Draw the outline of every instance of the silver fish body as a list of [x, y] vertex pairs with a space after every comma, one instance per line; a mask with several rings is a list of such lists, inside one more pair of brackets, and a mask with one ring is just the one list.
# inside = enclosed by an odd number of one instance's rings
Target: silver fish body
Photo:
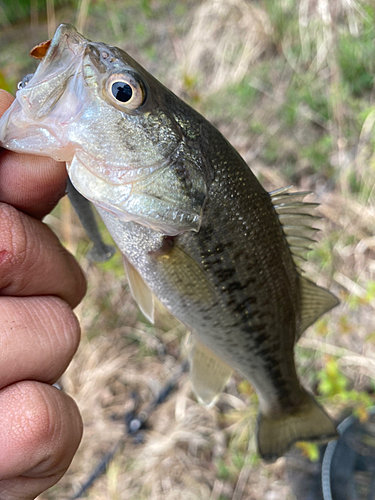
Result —
[[95, 204], [124, 257], [133, 294], [148, 317], [152, 318], [152, 291], [169, 310], [192, 331], [197, 339], [192, 356], [192, 380], [199, 398], [206, 404], [211, 403], [230, 375], [232, 367], [239, 370], [254, 386], [259, 397], [258, 441], [260, 454], [268, 460], [279, 456], [295, 441], [303, 439], [323, 439], [335, 436], [335, 427], [324, 411], [299, 383], [294, 362], [294, 345], [302, 331], [322, 314], [337, 304], [337, 299], [302, 276], [294, 261], [293, 248], [297, 253], [308, 246], [313, 217], [307, 204], [300, 203], [301, 196], [282, 192], [271, 195], [264, 190], [240, 155], [210, 123], [167, 89], [120, 49], [87, 40], [69, 25], [60, 25], [33, 78], [18, 92], [16, 101], [0, 121], [0, 142], [9, 149], [47, 155], [67, 162], [69, 177], [77, 190]]

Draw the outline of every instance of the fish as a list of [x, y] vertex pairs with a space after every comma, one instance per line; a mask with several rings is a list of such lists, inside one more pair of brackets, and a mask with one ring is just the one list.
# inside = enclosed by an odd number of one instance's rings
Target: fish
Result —
[[154, 296], [191, 331], [190, 376], [198, 400], [207, 406], [213, 405], [235, 369], [249, 380], [258, 395], [259, 405], [256, 433], [259, 455], [269, 462], [284, 454], [296, 440], [326, 441], [337, 436], [335, 424], [313, 395], [302, 386], [296, 371], [294, 348], [301, 334], [323, 314], [338, 304], [337, 297], [308, 279], [300, 267], [313, 241], [316, 204], [304, 202], [305, 193], [284, 188], [268, 193], [236, 150], [212, 124], [158, 81], [122, 49], [87, 39], [71, 25], [61, 24], [50, 41], [40, 44], [34, 54], [40, 61], [35, 73], [20, 84], [15, 100], [0, 120], [0, 145], [11, 150], [48, 156], [66, 163], [70, 182], [83, 198], [93, 203], [123, 255], [130, 289], [141, 310], [150, 322], [154, 321]]
[[79, 218], [81, 223], [93, 245], [90, 251], [86, 255], [88, 259], [93, 262], [104, 262], [110, 259], [115, 254], [116, 250], [112, 245], [108, 245], [104, 242], [97, 223], [95, 217], [94, 211], [92, 209], [92, 204], [76, 190], [68, 178], [66, 191], [69, 199]]

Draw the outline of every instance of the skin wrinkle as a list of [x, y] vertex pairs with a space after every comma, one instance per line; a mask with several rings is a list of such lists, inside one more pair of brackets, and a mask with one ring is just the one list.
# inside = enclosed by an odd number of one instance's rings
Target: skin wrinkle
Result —
[[[57, 317], [53, 307], [43, 307], [43, 298], [39, 303], [35, 301], [32, 305], [34, 311], [30, 310], [30, 315], [31, 319], [29, 324], [28, 333], [28, 343], [35, 348], [39, 345], [43, 347], [40, 351], [40, 355], [35, 360], [35, 369], [42, 361], [43, 365], [43, 377], [44, 381], [56, 382], [55, 357], [54, 352], [59, 352], [59, 359], [63, 358], [67, 353], [69, 357], [69, 353], [61, 349], [61, 343], [59, 340], [59, 327], [63, 317]], [[58, 322], [56, 326], [51, 315], [54, 315]], [[43, 329], [39, 328], [42, 321]], [[31, 309], [30, 304], [25, 307]], [[58, 310], [61, 314], [61, 309]], [[58, 340], [58, 345], [55, 344]]]
[[[48, 341], [51, 357], [56, 349], [60, 350], [62, 346], [60, 339], [60, 334], [59, 330], [61, 319], [60, 315], [56, 315], [54, 309], [45, 305], [43, 301], [39, 301], [41, 302], [35, 304], [36, 313], [38, 317], [42, 319], [45, 327], [46, 335], [40, 331], [36, 332], [40, 340], [44, 342], [44, 347]], [[58, 344], [59, 345], [55, 345], [57, 340]], [[57, 323], [53, 321], [57, 319]]]
[[[27, 331], [27, 327], [23, 325], [19, 326], [16, 322], [13, 322], [14, 326], [10, 328], [6, 328], [6, 323], [7, 322], [3, 321], [3, 325], [2, 332], [0, 336], [0, 347], [1, 351], [0, 356], [0, 363], [3, 367], [7, 366], [7, 361], [9, 358], [9, 352], [16, 352], [21, 348], [19, 338], [21, 337], [20, 333], [20, 328], [26, 332]], [[0, 379], [0, 388], [4, 387], [10, 383], [8, 379], [10, 373], [17, 372], [22, 370], [23, 366], [22, 360], [17, 357], [13, 359], [11, 368], [5, 371], [2, 379]], [[18, 335], [13, 335], [16, 330]]]
[[[4, 372], [9, 376], [12, 374], [22, 373], [30, 361], [26, 365], [21, 356], [12, 355], [30, 350], [38, 352], [38, 344], [44, 347], [40, 352], [47, 361], [51, 363], [53, 351], [53, 346], [49, 349], [49, 353], [44, 353], [45, 344], [43, 336], [39, 334], [41, 326], [33, 315], [33, 310], [28, 303], [27, 299], [23, 299], [21, 304], [17, 300], [7, 301], [8, 298], [0, 298], [0, 316], [2, 319], [2, 332], [0, 336], [0, 363], [3, 367], [7, 365], [6, 361], [10, 356], [13, 361], [11, 367]], [[41, 358], [40, 356], [35, 362], [35, 369], [38, 369]], [[6, 377], [0, 383], [0, 387], [8, 384]], [[34, 336], [38, 337], [37, 342]]]
[[[24, 260], [23, 265], [24, 269], [19, 274], [19, 278], [18, 287], [20, 295], [27, 284], [29, 280], [23, 280], [22, 277], [26, 275], [25, 271], [30, 275], [34, 274], [38, 275], [42, 269], [48, 269], [48, 264], [43, 258], [43, 254], [42, 243], [38, 237], [38, 239], [28, 236], [30, 231], [32, 236], [32, 231], [27, 230], [25, 226], [29, 221], [27, 220], [23, 222], [24, 232], [24, 236], [25, 240], [24, 244], [27, 250], [28, 256], [32, 255], [32, 259], [29, 258]], [[25, 281], [25, 284], [21, 283]]]
[[[26, 246], [25, 227], [21, 222], [21, 218], [15, 209], [0, 202], [0, 233], [4, 235], [8, 235], [7, 239], [0, 244], [3, 247], [5, 243], [8, 248], [2, 248], [2, 251], [8, 252], [8, 259], [3, 259], [0, 263], [0, 287], [5, 288], [11, 284], [4, 276], [9, 276], [9, 281], [12, 275], [9, 271], [12, 267], [16, 268], [23, 265], [26, 258]], [[5, 278], [5, 285], [3, 281]]]
[[[27, 333], [31, 340], [30, 347], [35, 344], [35, 340], [34, 335], [38, 336], [40, 326], [38, 323], [39, 315], [35, 307], [36, 303], [35, 302], [31, 304], [27, 300], [23, 300], [22, 303], [10, 297], [2, 297], [0, 300], [0, 315], [2, 319], [2, 334], [0, 337], [0, 343], [3, 334], [7, 336], [7, 339], [12, 343], [18, 343], [20, 347], [25, 345], [25, 341], [22, 330], [20, 331], [20, 327]], [[13, 330], [17, 329], [17, 335], [13, 335]], [[22, 321], [16, 321], [15, 318]], [[34, 317], [34, 313], [36, 313], [36, 317]], [[38, 338], [41, 340], [42, 336]], [[11, 304], [11, 310], [9, 307]]]
[[[27, 331], [30, 343], [36, 346], [39, 344], [43, 345], [43, 349], [45, 349], [47, 341], [50, 355], [53, 355], [54, 349], [53, 336], [48, 333], [53, 329], [55, 334], [59, 333], [48, 313], [48, 309], [52, 316], [53, 313], [53, 308], [49, 307], [39, 307], [43, 304], [33, 301], [32, 304], [28, 303], [24, 303], [24, 310], [28, 310], [30, 318], [28, 325]], [[43, 329], [40, 328], [41, 321], [43, 325]], [[45, 331], [47, 331], [48, 335], [45, 335]], [[58, 339], [58, 334], [54, 336]], [[22, 309], [20, 306], [20, 313]], [[61, 322], [61, 317], [59, 319]]]
[[[46, 260], [46, 255], [42, 247], [43, 242], [38, 239], [28, 237], [28, 233], [33, 231], [31, 227], [26, 228], [30, 221], [27, 219], [20, 218], [23, 230], [22, 236], [23, 240], [23, 246], [25, 250], [22, 251], [22, 260], [16, 264], [20, 271], [17, 276], [17, 280], [13, 279], [13, 283], [17, 282], [19, 294], [22, 294], [23, 290], [29, 285], [28, 275], [38, 275], [43, 268], [45, 274], [48, 275], [48, 269], [51, 265], [49, 261], [52, 260], [50, 256]], [[32, 259], [26, 257], [32, 255]], [[16, 248], [17, 254], [20, 253]]]
[[[51, 351], [51, 356], [56, 351], [70, 359], [74, 355], [78, 348], [80, 339], [80, 335], [75, 334], [81, 330], [77, 319], [74, 314], [69, 314], [69, 316], [64, 318], [66, 320], [61, 322], [62, 316], [61, 308], [66, 308], [65, 304], [60, 301], [60, 309], [47, 306], [44, 300], [40, 300], [38, 303], [39, 309], [38, 317], [44, 317], [48, 319], [50, 323], [47, 329], [47, 336], [50, 343]], [[71, 312], [70, 307], [68, 312]], [[44, 336], [42, 341], [45, 341]]]
[[[5, 347], [8, 343], [13, 341], [13, 337], [17, 338], [18, 337], [13, 335], [13, 329], [17, 329], [19, 332], [19, 326], [14, 319], [14, 315], [12, 313], [7, 307], [3, 307], [0, 300], [0, 315], [1, 319], [2, 327], [0, 338], [0, 366], [1, 364], [1, 356], [4, 355]], [[26, 324], [25, 327], [26, 330]]]

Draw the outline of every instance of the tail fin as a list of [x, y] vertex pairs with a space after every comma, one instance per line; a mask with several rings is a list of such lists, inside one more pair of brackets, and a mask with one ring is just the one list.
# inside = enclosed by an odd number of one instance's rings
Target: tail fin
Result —
[[327, 441], [338, 436], [335, 425], [323, 409], [311, 395], [305, 392], [306, 398], [300, 409], [293, 413], [282, 415], [276, 419], [259, 413], [257, 435], [259, 453], [264, 460], [271, 461], [276, 460], [279, 456], [283, 455], [294, 442], [299, 441]]

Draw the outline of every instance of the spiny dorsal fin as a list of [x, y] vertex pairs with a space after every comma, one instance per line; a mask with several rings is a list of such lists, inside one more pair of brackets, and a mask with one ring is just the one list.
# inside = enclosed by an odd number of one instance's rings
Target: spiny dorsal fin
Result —
[[130, 290], [133, 297], [139, 307], [141, 311], [152, 324], [154, 323], [154, 298], [152, 293], [138, 272], [125, 256], [123, 254], [123, 260], [126, 273]]
[[[282, 225], [284, 233], [290, 248], [295, 264], [300, 268], [306, 258], [306, 255], [314, 242], [313, 237], [319, 229], [312, 227], [313, 223], [321, 218], [312, 215], [318, 204], [314, 203], [304, 203], [303, 200], [310, 192], [304, 192], [288, 193], [289, 189], [293, 186], [289, 186], [270, 193], [272, 203]], [[318, 286], [306, 278], [301, 276], [301, 324], [296, 341], [302, 333], [321, 316], [339, 303], [338, 299], [328, 291]]]
[[303, 276], [300, 277], [301, 285], [301, 323], [298, 338], [305, 331], [307, 327], [314, 323], [323, 314], [339, 304], [339, 300], [331, 293], [327, 290], [317, 285]]
[[293, 186], [289, 186], [270, 193], [271, 199], [280, 222], [283, 226], [283, 230], [291, 251], [293, 259], [296, 265], [300, 267], [304, 260], [314, 241], [313, 238], [318, 229], [312, 227], [315, 221], [321, 219], [313, 214], [313, 213], [318, 204], [314, 203], [303, 202], [304, 197], [311, 193], [309, 192], [303, 192], [289, 193], [288, 191]]
[[295, 236], [310, 240], [311, 241], [316, 241], [312, 239], [315, 235], [319, 230], [319, 229], [311, 227], [293, 226], [289, 226], [291, 225], [284, 224], [283, 227], [284, 233], [287, 237], [291, 236]]
[[206, 406], [211, 407], [215, 402], [217, 398], [223, 390], [226, 384], [232, 375], [233, 369], [221, 359], [215, 355], [212, 351], [192, 336], [192, 346], [190, 354], [190, 376], [192, 385], [199, 401]]
[[318, 203], [296, 202], [289, 202], [291, 203], [279, 204], [274, 203], [275, 209], [279, 215], [286, 214], [304, 214], [313, 215], [314, 210], [320, 205]]
[[296, 202], [300, 202], [309, 194], [311, 194], [311, 191], [289, 193], [288, 191], [294, 187], [291, 185], [277, 190], [275, 190], [269, 193], [271, 197], [274, 204], [278, 205], [284, 203]]

